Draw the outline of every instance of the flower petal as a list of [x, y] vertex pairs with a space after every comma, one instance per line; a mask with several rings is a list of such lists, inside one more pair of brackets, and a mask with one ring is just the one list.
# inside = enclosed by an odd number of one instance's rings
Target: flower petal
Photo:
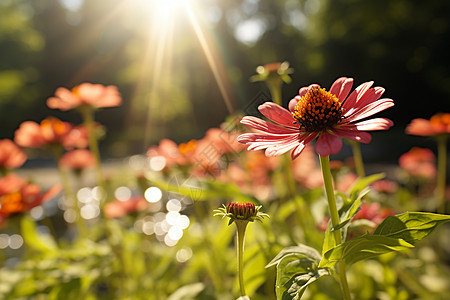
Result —
[[291, 156], [292, 160], [293, 160], [299, 156], [306, 146], [309, 143], [314, 140], [317, 136], [317, 134], [315, 133], [313, 134], [309, 134], [302, 140], [301, 141], [299, 145], [291, 152]]
[[373, 81], [372, 81], [361, 84], [357, 87], [348, 97], [344, 102], [342, 106], [344, 110], [344, 111], [348, 111], [352, 110], [355, 106], [356, 104], [366, 92], [373, 85]]
[[394, 106], [393, 100], [385, 98], [386, 99], [381, 99], [371, 103], [367, 105], [361, 109], [355, 112], [351, 115], [345, 114], [344, 117], [346, 117], [345, 121], [349, 123], [355, 121], [360, 120], [373, 115], [390, 107]]
[[353, 79], [351, 78], [341, 77], [335, 81], [331, 87], [329, 92], [335, 95], [340, 101], [341, 102], [343, 102], [348, 95], [351, 90], [353, 83]]
[[325, 131], [320, 134], [316, 144], [316, 152], [320, 155], [324, 157], [333, 154], [337, 153], [341, 150], [343, 142], [342, 141], [339, 137], [332, 134], [328, 132]]
[[259, 110], [262, 114], [275, 123], [291, 128], [297, 129], [299, 127], [294, 125], [295, 120], [290, 112], [286, 109], [279, 105], [272, 102], [266, 102], [258, 107]]
[[295, 147], [299, 144], [299, 141], [297, 140], [293, 140], [293, 141], [279, 145], [272, 145], [266, 149], [265, 154], [268, 157], [278, 156], [283, 154], [287, 152]]
[[337, 136], [350, 139], [361, 143], [369, 143], [371, 140], [371, 136], [369, 133], [362, 131], [357, 130], [355, 125], [353, 128], [349, 126], [347, 129], [338, 128], [333, 128], [332, 130]]
[[376, 118], [372, 119], [353, 124], [351, 124], [351, 126], [355, 126], [357, 130], [365, 131], [382, 130], [386, 130], [393, 126], [393, 122], [389, 119], [385, 118]]
[[283, 127], [264, 120], [260, 119], [256, 117], [248, 116], [244, 116], [240, 123], [248, 126], [257, 130], [264, 132], [276, 134], [287, 134], [298, 133], [298, 129], [294, 130], [294, 129]]

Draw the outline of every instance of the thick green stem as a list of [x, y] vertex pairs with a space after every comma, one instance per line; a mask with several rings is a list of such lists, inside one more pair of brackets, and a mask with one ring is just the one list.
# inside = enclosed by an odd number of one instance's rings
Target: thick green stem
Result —
[[352, 148], [354, 161], [355, 165], [356, 172], [359, 178], [365, 177], [365, 172], [363, 160], [362, 156], [360, 143], [357, 142], [352, 140], [349, 140]]
[[241, 296], [246, 296], [244, 281], [243, 274], [243, 258], [244, 250], [245, 232], [248, 221], [244, 220], [237, 220], [235, 221], [237, 228], [237, 255], [238, 265], [239, 283]]
[[437, 162], [438, 166], [438, 173], [437, 180], [436, 195], [439, 207], [438, 208], [438, 212], [442, 214], [446, 214], [446, 201], [445, 197], [446, 179], [447, 155], [447, 136], [439, 136], [437, 140], [438, 152]]
[[[336, 204], [332, 182], [332, 179], [329, 161], [329, 156], [324, 157], [319, 155], [322, 170], [325, 188], [327, 198], [328, 202], [331, 220], [333, 227], [335, 227], [340, 223], [339, 216]], [[344, 297], [344, 299], [349, 300], [351, 299], [350, 293], [346, 276], [346, 268], [345, 263], [342, 259], [338, 265], [338, 270], [340, 278], [341, 285]], [[333, 230], [334, 234], [336, 245], [342, 244], [341, 230]]]

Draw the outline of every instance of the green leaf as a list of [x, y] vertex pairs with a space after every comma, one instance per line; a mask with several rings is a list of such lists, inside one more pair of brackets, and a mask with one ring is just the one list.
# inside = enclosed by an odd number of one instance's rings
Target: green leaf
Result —
[[315, 249], [306, 245], [300, 244], [298, 244], [300, 245], [287, 247], [281, 250], [266, 266], [266, 268], [268, 268], [275, 265], [278, 265], [283, 258], [287, 256], [294, 255], [296, 255], [308, 258], [317, 262], [319, 262], [321, 258], [321, 256], [319, 252]]
[[220, 199], [227, 198], [232, 198], [236, 201], [259, 203], [257, 199], [250, 195], [242, 192], [240, 188], [234, 184], [221, 182], [212, 180], [206, 180], [196, 183], [196, 186], [186, 182], [173, 184], [168, 182], [163, 181], [151, 180], [150, 184], [168, 192], [173, 192], [187, 197], [195, 201], [201, 201], [208, 200], [212, 198]]
[[429, 235], [439, 224], [450, 220], [450, 216], [438, 214], [421, 212], [408, 212], [394, 216], [388, 216], [383, 221], [375, 230], [374, 235], [382, 236], [399, 239], [402, 239], [411, 244], [414, 244]]
[[305, 290], [307, 286], [322, 276], [330, 274], [325, 269], [317, 270], [317, 261], [300, 254], [292, 254], [284, 257], [280, 260], [277, 266], [276, 293], [278, 299], [299, 299]]
[[166, 299], [168, 300], [183, 300], [194, 299], [205, 289], [205, 285], [203, 283], [199, 282], [183, 286], [179, 288]]
[[331, 220], [329, 220], [326, 231], [325, 232], [324, 239], [322, 247], [322, 255], [328, 251], [329, 250], [333, 248], [337, 245], [335, 237], [335, 234], [331, 231], [332, 227]]
[[360, 194], [360, 195], [346, 211], [342, 212], [341, 221], [337, 226], [331, 229], [331, 232], [340, 229], [349, 223], [350, 221], [359, 210], [362, 204], [362, 198], [368, 191], [368, 189], [366, 193], [364, 193]]
[[381, 179], [385, 177], [385, 173], [377, 173], [379, 174], [374, 174], [366, 177], [360, 178], [351, 186], [347, 192], [348, 195], [350, 195], [350, 200], [352, 204], [357, 198], [358, 198], [360, 193], [365, 189], [372, 183]]
[[349, 241], [347, 241], [329, 250], [324, 254], [318, 267], [327, 267], [329, 268], [333, 266], [341, 260], [344, 259], [347, 264], [351, 264], [361, 260], [371, 258], [388, 252], [405, 250], [414, 246], [404, 240], [389, 237], [372, 235], [364, 235]]
[[42, 252], [46, 252], [57, 251], [57, 245], [54, 239], [49, 235], [40, 234], [34, 221], [27, 216], [23, 216], [21, 219], [21, 233], [27, 246], [32, 249]]

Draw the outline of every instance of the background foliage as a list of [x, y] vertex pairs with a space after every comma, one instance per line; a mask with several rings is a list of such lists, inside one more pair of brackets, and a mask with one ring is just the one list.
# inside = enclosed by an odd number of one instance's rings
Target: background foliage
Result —
[[[109, 138], [103, 145], [110, 156], [140, 152], [164, 136], [180, 141], [198, 138], [208, 128], [220, 124], [228, 113], [221, 94], [188, 14], [182, 5], [169, 7], [167, 16], [157, 7], [161, 1], [121, 0], [78, 1], [62, 0], [25, 0], [9, 1], [0, 2], [0, 117], [1, 123], [0, 136], [11, 138], [20, 121], [31, 119], [38, 121], [50, 113], [43, 103], [58, 86], [71, 87], [85, 81], [118, 85], [126, 102], [120, 109], [105, 112], [99, 121], [110, 129]], [[284, 87], [284, 103], [288, 102], [301, 86], [315, 81], [327, 87], [339, 76], [352, 76], [358, 84], [371, 79], [388, 90], [386, 96], [395, 100], [396, 108], [386, 114], [396, 122], [392, 140], [386, 139], [388, 143], [398, 141], [396, 132], [402, 132], [407, 122], [414, 117], [429, 117], [447, 106], [450, 95], [450, 78], [448, 49], [450, 41], [449, 11], [450, 5], [447, 1], [414, 1], [398, 0], [390, 1], [262, 0], [228, 1], [209, 0], [194, 2], [196, 18], [205, 36], [234, 110], [246, 110], [250, 101], [256, 98], [267, 97], [268, 93], [262, 85], [247, 82], [258, 64], [287, 60], [295, 70], [292, 84]], [[393, 160], [418, 140], [403, 137], [401, 145], [388, 151], [389, 155], [373, 154], [374, 159]], [[378, 151], [376, 138], [373, 147]], [[76, 121], [77, 115], [68, 116]]]

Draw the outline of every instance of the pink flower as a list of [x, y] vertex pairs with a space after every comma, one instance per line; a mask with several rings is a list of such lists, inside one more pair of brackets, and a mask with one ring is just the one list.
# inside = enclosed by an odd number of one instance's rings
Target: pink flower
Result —
[[413, 147], [407, 152], [401, 155], [399, 159], [399, 163], [400, 167], [407, 171], [410, 175], [415, 176], [431, 179], [435, 177], [437, 172], [435, 164], [435, 156], [433, 152], [429, 149], [417, 147]]
[[82, 170], [91, 167], [95, 166], [96, 159], [92, 152], [86, 149], [78, 149], [67, 152], [62, 156], [60, 161], [61, 165], [70, 169], [77, 170]]
[[371, 135], [364, 131], [386, 130], [393, 126], [393, 122], [385, 118], [376, 118], [363, 120], [394, 105], [392, 99], [379, 99], [384, 92], [384, 88], [378, 87], [371, 88], [373, 81], [364, 83], [350, 93], [354, 79], [342, 77], [334, 82], [329, 92], [315, 84], [300, 89], [298, 95], [290, 101], [288, 110], [272, 102], [267, 102], [259, 106], [258, 110], [272, 122], [268, 122], [255, 117], [247, 116], [242, 119], [241, 123], [255, 129], [255, 133], [246, 133], [239, 136], [238, 141], [244, 144], [248, 144], [248, 150], [255, 150], [266, 149], [265, 156], [277, 156], [292, 150], [291, 156], [293, 160], [301, 153], [305, 146], [317, 137], [316, 152], [323, 157], [339, 152], [342, 147], [342, 138], [346, 138], [363, 143], [370, 143]]
[[433, 136], [441, 134], [450, 134], [450, 113], [439, 113], [434, 115], [428, 120], [421, 118], [413, 119], [406, 129], [406, 133], [408, 134], [422, 136]]
[[14, 141], [19, 145], [23, 147], [38, 148], [48, 145], [59, 144], [69, 150], [76, 147], [81, 148], [88, 146], [87, 131], [82, 127], [74, 127], [69, 123], [65, 122], [53, 117], [48, 117], [39, 124], [33, 121], [26, 121], [22, 123], [16, 131]]
[[58, 109], [65, 111], [84, 105], [88, 105], [95, 108], [108, 107], [115, 107], [120, 105], [122, 100], [119, 92], [116, 86], [105, 86], [100, 84], [82, 83], [71, 90], [61, 87], [55, 91], [55, 97], [50, 97], [47, 101], [47, 107], [54, 109]]
[[8, 139], [0, 140], [0, 168], [17, 168], [23, 165], [27, 158], [25, 153], [12, 141]]

